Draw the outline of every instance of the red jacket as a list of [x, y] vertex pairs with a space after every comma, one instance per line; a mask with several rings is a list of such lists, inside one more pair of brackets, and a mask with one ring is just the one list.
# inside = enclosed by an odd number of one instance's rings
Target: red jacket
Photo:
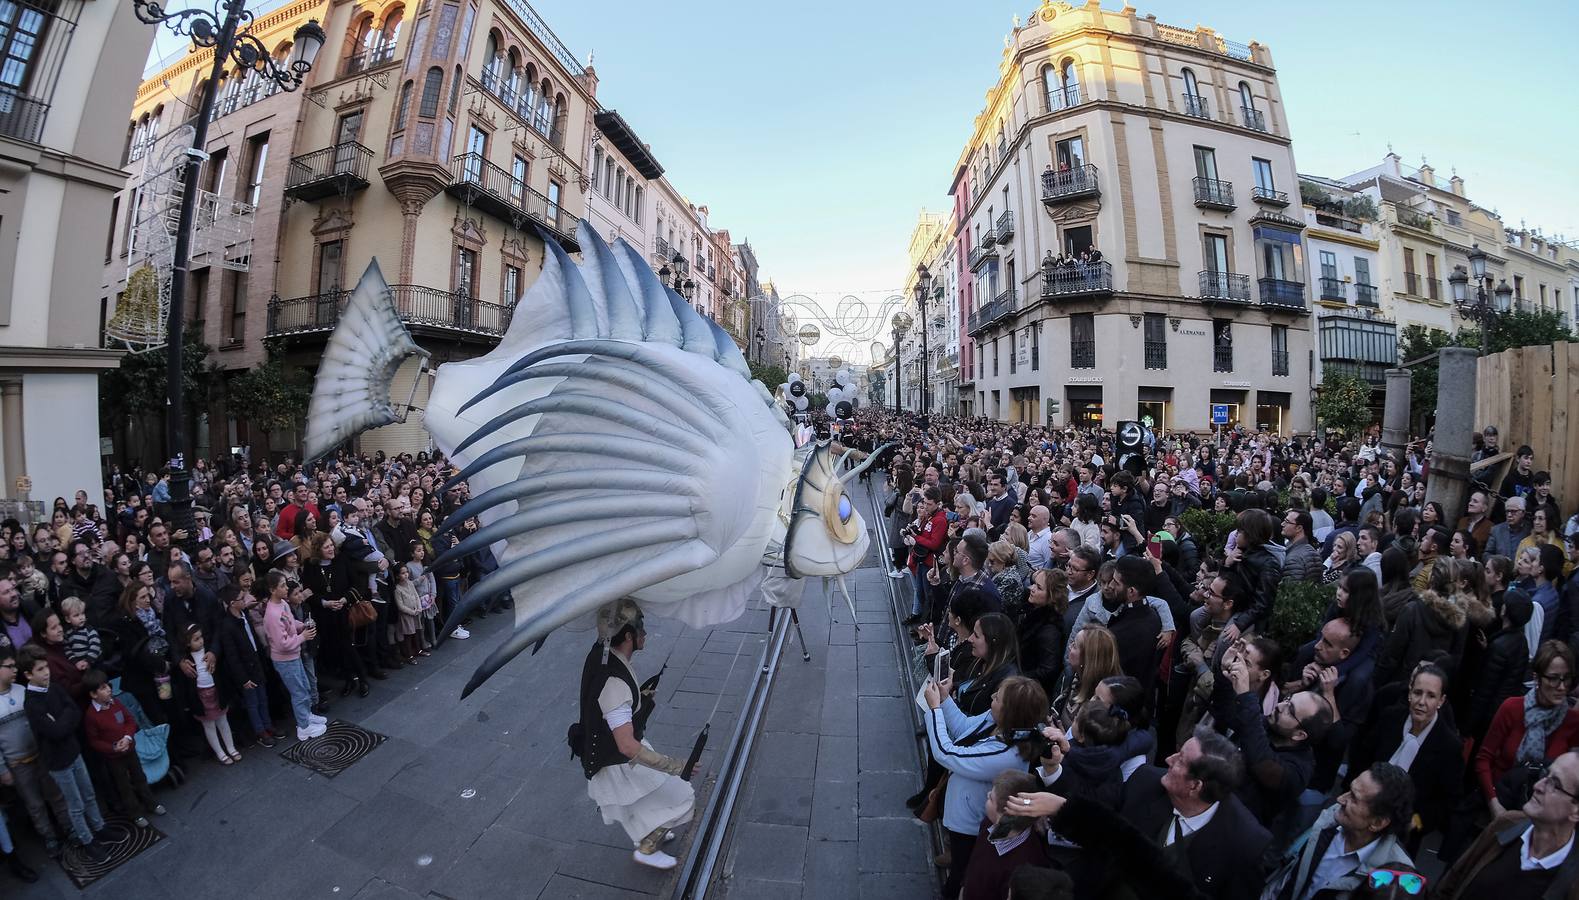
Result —
[[138, 731], [138, 726], [134, 717], [120, 701], [112, 698], [110, 705], [101, 711], [91, 700], [84, 712], [84, 725], [89, 746], [96, 752], [105, 757], [117, 757], [136, 752], [134, 746], [118, 752], [113, 748], [121, 739]]
[[[1494, 784], [1516, 765], [1518, 749], [1525, 733], [1524, 712], [1524, 695], [1519, 695], [1504, 700], [1495, 715], [1475, 758], [1476, 775], [1486, 800], [1496, 797]], [[1570, 709], [1563, 721], [1548, 737], [1546, 756], [1549, 761], [1579, 745], [1579, 708]]]
[[914, 571], [919, 568], [931, 566], [935, 555], [944, 545], [947, 539], [948, 524], [945, 512], [938, 508], [931, 518], [923, 523], [909, 557], [909, 567]]

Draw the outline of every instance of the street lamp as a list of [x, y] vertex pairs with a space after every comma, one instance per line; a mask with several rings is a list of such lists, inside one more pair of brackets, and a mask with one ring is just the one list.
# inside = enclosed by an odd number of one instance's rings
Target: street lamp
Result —
[[695, 282], [687, 277], [689, 262], [683, 254], [677, 252], [673, 258], [674, 268], [666, 264], [657, 273], [661, 281], [678, 293], [689, 303], [693, 298], [696, 286]]
[[296, 29], [291, 55], [283, 65], [271, 57], [265, 44], [249, 31], [255, 18], [245, 7], [246, 0], [224, 0], [213, 9], [167, 10], [155, 0], [133, 0], [135, 15], [146, 24], [163, 24], [175, 34], [190, 37], [193, 46], [213, 49], [213, 60], [208, 78], [202, 82], [199, 103], [195, 115], [193, 144], [186, 152], [182, 177], [183, 190], [173, 251], [169, 309], [166, 327], [166, 454], [171, 466], [170, 484], [171, 506], [176, 530], [185, 530], [188, 553], [196, 543], [196, 531], [191, 506], [190, 475], [183, 458], [185, 442], [183, 363], [185, 313], [184, 308], [188, 266], [200, 167], [208, 155], [204, 148], [220, 79], [228, 59], [237, 67], [237, 77], [244, 71], [256, 73], [286, 92], [301, 87], [327, 37], [315, 18]]
[[921, 371], [921, 397], [920, 412], [925, 416], [929, 411], [929, 364], [927, 300], [931, 292], [932, 277], [924, 263], [917, 266], [917, 277], [916, 294], [921, 325], [922, 364]]
[[891, 322], [893, 333], [893, 338], [895, 369], [895, 411], [898, 415], [902, 410], [900, 343], [903, 334], [911, 328], [913, 321], [909, 315], [901, 310], [893, 315]]
[[[1487, 254], [1475, 243], [1467, 255], [1470, 265], [1469, 272], [1461, 265], [1456, 265], [1448, 279], [1456, 306], [1464, 317], [1475, 321], [1481, 330], [1480, 341], [1480, 356], [1488, 355], [1491, 335], [1501, 313], [1508, 309], [1513, 291], [1504, 280], [1488, 293], [1492, 278], [1486, 270]], [[1469, 296], [1469, 285], [1472, 276], [1475, 284], [1475, 295], [1473, 299]], [[1495, 305], [1489, 302], [1494, 295]]]
[[765, 353], [765, 342], [766, 334], [764, 328], [759, 325], [756, 329], [754, 334], [756, 350], [755, 356], [758, 363], [762, 363]]

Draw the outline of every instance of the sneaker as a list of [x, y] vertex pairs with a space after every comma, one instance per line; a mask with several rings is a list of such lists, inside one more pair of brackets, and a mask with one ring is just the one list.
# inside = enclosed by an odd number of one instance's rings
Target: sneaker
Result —
[[326, 726], [328, 721], [326, 718], [315, 713], [310, 713], [309, 718], [310, 722], [315, 725], [322, 725]]
[[904, 578], [907, 573], [905, 571], [898, 569], [891, 569], [887, 574], [889, 578], [898, 579]]
[[657, 869], [664, 870], [673, 869], [677, 864], [676, 858], [658, 849], [651, 853], [645, 853], [637, 849], [632, 856], [637, 863]]
[[53, 838], [47, 839], [45, 844], [46, 854], [52, 859], [59, 859], [63, 854], [63, 847], [60, 841]]
[[255, 743], [259, 746], [266, 748], [272, 748], [275, 746], [275, 742], [272, 737], [266, 733], [256, 737]]
[[463, 626], [458, 626], [451, 634], [452, 639], [465, 640], [471, 636], [470, 632]]
[[80, 854], [89, 861], [96, 864], [104, 861], [109, 855], [108, 849], [104, 847], [96, 841], [79, 847]]
[[147, 818], [142, 816], [139, 816], [134, 819], [134, 823], [140, 828], [149, 828], [150, 824]]
[[106, 824], [93, 833], [94, 843], [101, 845], [117, 843], [126, 839], [129, 835], [124, 829], [118, 826], [113, 827]]
[[298, 741], [303, 742], [313, 739], [322, 735], [326, 732], [326, 727], [323, 723], [313, 722], [308, 729], [302, 729], [298, 728], [296, 734]]
[[152, 811], [155, 816], [163, 816], [167, 814], [167, 809], [161, 804], [156, 804]]

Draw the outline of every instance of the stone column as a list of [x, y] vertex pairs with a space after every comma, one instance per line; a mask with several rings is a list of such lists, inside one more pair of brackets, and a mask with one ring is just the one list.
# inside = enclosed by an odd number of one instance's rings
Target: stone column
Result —
[[4, 472], [7, 482], [0, 490], [0, 496], [14, 497], [16, 479], [27, 474], [23, 426], [22, 391], [23, 385], [21, 379], [8, 379], [0, 382], [0, 432], [3, 436], [0, 446], [4, 461]]
[[1411, 395], [1412, 377], [1410, 370], [1399, 368], [1389, 368], [1385, 374], [1386, 384], [1381, 445], [1400, 460], [1410, 437]]
[[1462, 513], [1468, 492], [1476, 396], [1477, 352], [1469, 348], [1448, 347], [1439, 351], [1438, 389], [1436, 418], [1426, 500], [1441, 503], [1451, 524]]

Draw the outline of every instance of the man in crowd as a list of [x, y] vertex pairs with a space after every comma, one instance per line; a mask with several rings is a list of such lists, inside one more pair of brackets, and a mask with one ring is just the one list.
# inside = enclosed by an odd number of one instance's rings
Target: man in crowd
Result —
[[1151, 566], [1138, 554], [1119, 559], [1114, 565], [1114, 581], [1119, 606], [1111, 612], [1107, 625], [1118, 645], [1121, 668], [1125, 674], [1136, 678], [1141, 684], [1144, 696], [1149, 698], [1156, 680], [1159, 639], [1164, 629], [1158, 613], [1147, 602], [1155, 576]]
[[62, 596], [76, 596], [86, 604], [88, 621], [96, 625], [107, 625], [115, 615], [120, 592], [120, 584], [115, 574], [93, 560], [91, 549], [87, 543], [77, 542], [70, 547], [70, 566], [61, 583]]
[[1310, 513], [1292, 509], [1285, 514], [1282, 526], [1282, 535], [1286, 543], [1286, 551], [1282, 571], [1282, 583], [1319, 581], [1324, 573], [1323, 560], [1312, 542], [1313, 525]]
[[1530, 799], [1520, 809], [1507, 811], [1493, 820], [1437, 884], [1434, 896], [1440, 900], [1510, 900], [1515, 897], [1546, 898], [1571, 898], [1579, 888], [1579, 855], [1574, 852], [1576, 826], [1579, 826], [1579, 750], [1563, 753], [1536, 777]]
[[1516, 555], [1518, 545], [1530, 533], [1530, 527], [1526, 519], [1526, 500], [1521, 496], [1511, 496], [1504, 502], [1505, 520], [1491, 528], [1489, 538], [1485, 545], [1484, 556], [1497, 555], [1512, 558]]
[[1033, 570], [1047, 568], [1053, 564], [1053, 553], [1051, 547], [1053, 534], [1050, 525], [1050, 512], [1046, 506], [1036, 505], [1029, 512], [1029, 548], [1027, 555]]
[[1011, 520], [1011, 512], [1017, 504], [1014, 496], [1008, 491], [1004, 474], [1000, 472], [995, 472], [988, 477], [987, 489], [989, 497], [986, 503], [990, 524], [988, 535], [990, 540], [997, 540]]
[[1415, 870], [1414, 864], [1399, 839], [1408, 832], [1413, 811], [1414, 787], [1407, 772], [1389, 763], [1378, 763], [1355, 779], [1334, 804], [1323, 811], [1312, 827], [1293, 843], [1267, 882], [1261, 900], [1309, 900], [1317, 898], [1358, 896], [1355, 892], [1368, 885], [1373, 870]]
[[1320, 693], [1304, 690], [1279, 700], [1270, 713], [1263, 713], [1263, 698], [1252, 686], [1249, 666], [1242, 652], [1231, 649], [1224, 657], [1213, 695], [1215, 727], [1221, 732], [1226, 729], [1244, 754], [1248, 775], [1240, 796], [1261, 823], [1272, 827], [1294, 804], [1308, 785], [1315, 766], [1311, 743], [1321, 739], [1334, 720], [1332, 704]]

